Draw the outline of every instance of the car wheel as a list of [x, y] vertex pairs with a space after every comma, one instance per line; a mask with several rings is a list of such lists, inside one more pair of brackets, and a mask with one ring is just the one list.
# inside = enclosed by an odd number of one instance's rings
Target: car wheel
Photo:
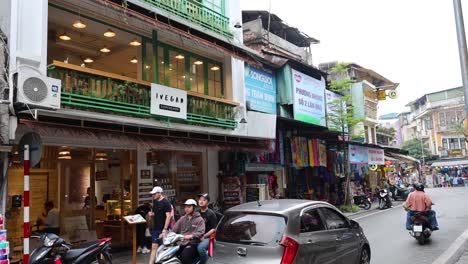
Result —
[[359, 262], [359, 264], [370, 264], [370, 253], [368, 248], [366, 247], [364, 247], [361, 252]]

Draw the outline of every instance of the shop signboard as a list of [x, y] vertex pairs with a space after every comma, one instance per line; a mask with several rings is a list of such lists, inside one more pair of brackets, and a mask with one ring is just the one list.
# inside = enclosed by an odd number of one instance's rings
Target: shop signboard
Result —
[[[326, 105], [327, 117], [327, 127], [331, 130], [337, 130], [341, 132], [342, 128], [333, 127], [340, 124], [338, 124], [334, 125], [328, 121], [328, 117], [331, 116], [336, 116], [340, 114], [346, 114], [347, 112], [346, 101], [341, 101], [341, 106], [343, 110], [339, 109], [338, 108], [341, 95], [338, 94], [328, 90], [325, 90]], [[346, 123], [345, 126], [344, 131], [348, 133], [348, 127]]]
[[151, 86], [151, 100], [150, 113], [154, 115], [164, 116], [174, 118], [187, 119], [187, 91], [186, 91], [152, 83]]
[[452, 149], [448, 151], [448, 154], [451, 156], [458, 156], [463, 154], [461, 149]]
[[326, 127], [325, 108], [325, 83], [314, 78], [292, 69], [292, 76], [293, 90], [294, 102], [293, 107], [294, 115], [294, 119], [312, 124], [323, 126]]
[[354, 164], [367, 164], [368, 162], [368, 151], [367, 147], [360, 146], [356, 145], [351, 145], [350, 143], [349, 148], [349, 163]]
[[245, 66], [245, 76], [244, 76], [246, 92], [246, 99], [248, 103], [250, 111], [251, 110], [271, 114], [276, 114], [277, 111], [276, 106], [276, 78], [274, 73], [268, 72], [264, 70], [261, 70], [247, 64]]
[[385, 160], [384, 151], [383, 149], [369, 148], [368, 149], [368, 164], [373, 165], [385, 165]]

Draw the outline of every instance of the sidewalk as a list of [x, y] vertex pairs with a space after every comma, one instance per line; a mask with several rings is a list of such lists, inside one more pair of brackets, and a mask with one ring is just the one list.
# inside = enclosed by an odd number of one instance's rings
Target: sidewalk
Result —
[[[127, 264], [132, 263], [132, 251], [130, 250], [123, 250], [119, 252], [113, 252], [112, 255], [113, 258], [112, 263], [115, 264]], [[137, 254], [137, 264], [148, 264], [150, 255], [149, 253], [147, 254]]]
[[460, 257], [454, 264], [468, 264], [468, 243], [465, 243], [465, 248], [463, 253]]
[[[361, 208], [360, 208], [358, 212], [352, 213], [342, 213], [349, 218], [350, 217], [359, 215], [363, 214], [367, 212], [380, 211], [378, 208], [379, 203], [378, 202], [374, 202], [369, 210], [365, 210]], [[404, 201], [392, 201], [392, 208], [396, 207], [402, 204], [403, 204]], [[384, 210], [389, 210], [387, 209], [386, 209]]]

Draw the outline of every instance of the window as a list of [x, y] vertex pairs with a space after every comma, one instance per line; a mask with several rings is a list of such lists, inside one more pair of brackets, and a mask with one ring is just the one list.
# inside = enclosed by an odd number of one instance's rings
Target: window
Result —
[[369, 143], [369, 137], [368, 126], [364, 126], [364, 130], [365, 140], [366, 143]]
[[153, 49], [151, 41], [144, 42], [145, 44], [144, 50], [145, 54], [146, 55], [142, 57], [145, 59], [142, 66], [143, 68], [143, 74], [142, 79], [153, 83], [155, 82], [153, 78], [153, 71], [154, 67], [152, 59], [153, 57]]
[[266, 245], [278, 245], [281, 240], [286, 227], [286, 221], [284, 217], [275, 215], [249, 214], [247, 213], [231, 212], [233, 213], [226, 213], [225, 216], [219, 224], [216, 233], [216, 237], [217, 241], [236, 243], [255, 245], [263, 246]]
[[461, 149], [465, 149], [465, 139], [464, 138], [460, 138], [460, 143]]
[[458, 149], [460, 149], [459, 139], [457, 138], [453, 138], [449, 139], [449, 146], [451, 150]]
[[433, 125], [432, 118], [430, 117], [424, 120], [425, 125], [425, 129], [428, 130], [429, 130], [433, 129]]
[[203, 6], [204, 6], [220, 14], [224, 14], [224, 0], [202, 0]]
[[442, 139], [442, 146], [444, 150], [447, 150], [448, 148], [448, 143], [447, 139], [443, 138], [445, 139]]
[[204, 65], [205, 63], [202, 59], [198, 58], [191, 57], [190, 60], [190, 90], [198, 93], [203, 94], [205, 93], [204, 89], [205, 85], [204, 80]]
[[211, 63], [209, 63], [208, 66], [208, 95], [215, 97], [223, 97], [223, 92], [221, 88], [221, 69], [219, 65]]
[[456, 113], [457, 117], [457, 121], [460, 122], [462, 122], [464, 118], [464, 112], [462, 111], [457, 111]]
[[445, 126], [446, 124], [445, 113], [439, 113], [439, 125], [441, 126]]
[[456, 125], [456, 113], [454, 112], [447, 112], [445, 113], [446, 123], [447, 127], [452, 127], [455, 123]]
[[336, 229], [347, 228], [348, 224], [344, 217], [340, 215], [335, 211], [333, 209], [327, 208], [321, 208], [321, 211], [328, 229], [332, 230]]
[[303, 233], [319, 231], [325, 230], [325, 228], [324, 224], [323, 224], [317, 209], [312, 209], [303, 213], [301, 217], [301, 225], [300, 232]]
[[169, 52], [169, 86], [174, 88], [185, 89], [185, 55], [182, 53], [171, 50]]
[[158, 69], [158, 84], [162, 84], [161, 85], [165, 83], [165, 67], [164, 54], [164, 50], [162, 47], [158, 47], [157, 57]]

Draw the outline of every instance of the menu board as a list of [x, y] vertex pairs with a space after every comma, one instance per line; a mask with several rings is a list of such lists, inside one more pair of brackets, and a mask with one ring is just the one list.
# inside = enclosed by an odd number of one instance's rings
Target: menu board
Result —
[[246, 187], [245, 191], [246, 195], [246, 202], [251, 202], [260, 200], [260, 189], [257, 187]]

